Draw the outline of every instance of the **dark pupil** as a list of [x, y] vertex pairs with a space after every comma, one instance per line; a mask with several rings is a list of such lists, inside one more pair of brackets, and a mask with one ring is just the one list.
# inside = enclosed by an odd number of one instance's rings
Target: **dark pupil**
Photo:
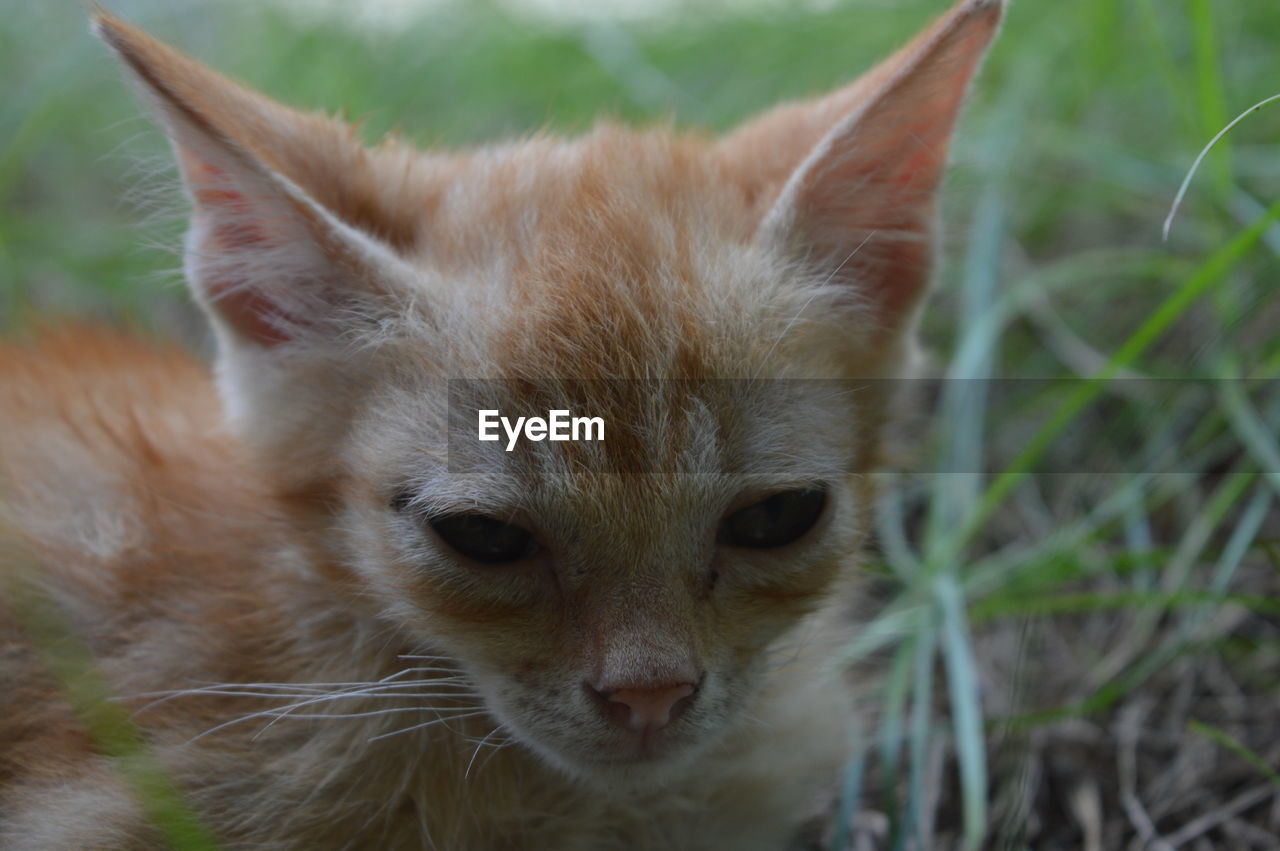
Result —
[[487, 516], [476, 514], [455, 514], [437, 518], [431, 521], [431, 526], [444, 541], [461, 554], [477, 561], [493, 563], [514, 561], [532, 554], [532, 534], [522, 527]]
[[736, 546], [759, 548], [778, 547], [795, 541], [811, 529], [821, 515], [826, 499], [826, 491], [821, 489], [801, 489], [778, 493], [732, 514], [723, 523], [723, 542]]

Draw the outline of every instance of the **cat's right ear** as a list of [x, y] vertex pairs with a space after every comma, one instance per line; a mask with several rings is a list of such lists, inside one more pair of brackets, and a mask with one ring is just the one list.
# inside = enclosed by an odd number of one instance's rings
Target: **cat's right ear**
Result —
[[191, 287], [212, 317], [226, 345], [265, 350], [314, 336], [332, 339], [332, 324], [375, 311], [392, 295], [387, 276], [397, 265], [397, 247], [412, 239], [411, 224], [380, 196], [369, 154], [346, 123], [286, 108], [220, 75], [135, 28], [103, 12], [94, 17], [93, 28], [129, 70], [139, 92], [154, 109], [172, 143], [193, 208], [184, 264]]
[[964, 0], [907, 45], [852, 84], [824, 98], [779, 107], [741, 126], [721, 142], [719, 154], [742, 183], [747, 197], [760, 206], [757, 237], [808, 268], [809, 276], [843, 290], [871, 321], [872, 340], [885, 341], [908, 328], [928, 280], [933, 257], [935, 195], [943, 177], [949, 141], [970, 83], [999, 26], [1004, 0]]

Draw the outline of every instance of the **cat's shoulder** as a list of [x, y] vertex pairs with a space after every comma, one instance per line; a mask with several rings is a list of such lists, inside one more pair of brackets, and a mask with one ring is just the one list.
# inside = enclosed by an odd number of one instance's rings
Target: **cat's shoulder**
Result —
[[83, 410], [95, 404], [100, 408], [108, 391], [119, 408], [124, 404], [159, 406], [193, 402], [200, 394], [198, 385], [206, 384], [209, 400], [216, 403], [206, 366], [190, 352], [172, 342], [148, 339], [138, 333], [90, 323], [60, 323], [41, 326], [0, 340], [0, 392], [7, 403], [2, 415], [12, 422], [14, 416], [61, 410], [65, 414]]
[[248, 518], [262, 515], [269, 499], [226, 428], [209, 368], [179, 346], [149, 341], [117, 331], [84, 326], [45, 330], [22, 340], [0, 343], [0, 523], [10, 546], [20, 545], [67, 587], [157, 559], [158, 553], [190, 553], [193, 541], [219, 541], [224, 548], [233, 548], [238, 536], [260, 536], [260, 530], [248, 530]]

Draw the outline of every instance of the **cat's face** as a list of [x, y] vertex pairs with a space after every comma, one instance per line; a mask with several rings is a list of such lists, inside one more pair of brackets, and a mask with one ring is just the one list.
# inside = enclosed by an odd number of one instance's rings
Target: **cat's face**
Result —
[[[186, 271], [219, 332], [219, 376], [230, 419], [325, 552], [414, 646], [447, 655], [475, 681], [490, 712], [529, 747], [565, 770], [595, 778], [655, 781], [714, 742], [744, 716], [793, 629], [847, 586], [866, 507], [865, 479], [888, 408], [884, 379], [906, 373], [914, 313], [930, 269], [933, 198], [958, 104], [999, 18], [999, 3], [967, 0], [887, 62], [834, 96], [776, 109], [720, 140], [603, 125], [579, 140], [540, 139], [459, 155], [418, 154], [394, 144], [366, 152], [343, 125], [288, 110], [240, 88], [117, 21], [100, 20], [101, 33], [132, 69], [172, 135], [195, 204]], [[473, 429], [479, 408], [513, 418], [559, 408], [603, 421], [600, 442], [481, 442]]]
[[[440, 420], [420, 393], [385, 401], [398, 410], [392, 419], [371, 411], [360, 455], [368, 461], [366, 485], [343, 490], [343, 524], [355, 568], [392, 617], [422, 638], [425, 649], [454, 657], [480, 688], [493, 714], [530, 747], [577, 774], [639, 780], [684, 761], [715, 741], [741, 717], [767, 669], [785, 663], [783, 634], [822, 603], [856, 551], [861, 495], [835, 459], [846, 459], [852, 448], [840, 430], [814, 430], [815, 419], [857, 416], [851, 400], [819, 400], [829, 382], [798, 387], [810, 404], [761, 414], [748, 401], [718, 398], [724, 386], [703, 389], [662, 384], [644, 411], [601, 408], [606, 422], [638, 424], [663, 458], [663, 470], [593, 473], [581, 453], [553, 451], [545, 442], [523, 452], [457, 460], [468, 472], [450, 472], [437, 451]], [[672, 705], [668, 724], [631, 726], [607, 698], [618, 688], [662, 689], [686, 684], [689, 692]], [[652, 458], [610, 458], [584, 453], [608, 470], [632, 460], [650, 465]], [[729, 434], [725, 428], [749, 412], [753, 435]]]
[[[429, 280], [448, 280], [452, 301], [403, 326], [369, 355], [367, 387], [344, 445], [344, 482], [335, 489], [347, 557], [384, 608], [432, 651], [454, 657], [480, 688], [493, 714], [529, 746], [574, 774], [633, 783], [659, 778], [715, 742], [741, 718], [769, 670], [785, 661], [784, 635], [823, 603], [853, 561], [862, 511], [863, 435], [877, 427], [866, 388], [840, 379], [838, 351], [853, 308], [770, 248], [754, 245], [743, 216], [724, 211], [709, 150], [702, 166], [686, 165], [678, 191], [670, 180], [677, 149], [663, 135], [641, 140], [612, 128], [554, 149], [493, 154], [491, 159], [528, 158], [527, 172], [559, 158], [554, 186], [530, 176], [523, 191], [486, 185], [484, 175], [471, 178], [485, 201], [502, 192], [524, 222], [485, 214], [490, 259], [459, 269], [423, 253], [415, 270]], [[479, 442], [476, 411], [494, 409], [510, 419], [561, 409], [602, 420], [604, 441]], [[629, 724], [628, 709], [608, 697], [623, 688], [669, 693], [666, 724]], [[646, 177], [600, 174], [578, 165], [621, 147]], [[445, 353], [432, 338], [431, 321], [464, 329]], [[459, 250], [444, 234], [431, 242], [438, 257]], [[454, 223], [466, 216], [470, 198], [446, 213]], [[626, 218], [637, 206], [647, 211], [641, 222]]]

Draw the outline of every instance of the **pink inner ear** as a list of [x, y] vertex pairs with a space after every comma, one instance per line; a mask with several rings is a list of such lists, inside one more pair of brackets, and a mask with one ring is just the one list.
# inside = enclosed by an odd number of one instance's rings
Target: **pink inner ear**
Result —
[[179, 156], [183, 171], [189, 183], [194, 186], [200, 186], [226, 180], [226, 171], [209, 163], [184, 148], [179, 150]]
[[197, 208], [207, 212], [216, 222], [211, 240], [214, 248], [219, 251], [233, 251], [238, 249], [254, 247], [265, 247], [268, 242], [267, 233], [256, 220], [254, 208], [250, 201], [240, 192], [224, 188], [196, 187], [193, 192]]
[[[936, 188], [937, 178], [940, 168], [938, 161], [939, 157], [938, 153], [925, 147], [922, 142], [920, 148], [915, 154], [907, 156], [899, 166], [897, 171], [896, 182], [899, 186], [925, 192], [931, 192]], [[945, 153], [941, 155], [945, 158]]]
[[905, 315], [920, 296], [927, 282], [932, 250], [930, 246], [918, 243], [901, 243], [890, 247], [885, 251], [882, 276], [875, 296], [886, 316], [892, 317], [896, 320]]
[[294, 324], [295, 320], [282, 310], [278, 303], [248, 286], [242, 281], [226, 280], [209, 283], [207, 290], [210, 302], [222, 317], [241, 335], [266, 347], [273, 347], [292, 339], [285, 329], [288, 324]]
[[237, 250], [256, 247], [261, 248], [268, 247], [268, 238], [263, 229], [256, 223], [252, 221], [230, 221], [217, 223], [210, 240], [213, 244], [212, 248], [220, 252], [232, 252]]
[[[262, 224], [252, 201], [241, 192], [229, 186], [230, 177], [226, 171], [183, 150], [181, 157], [197, 209], [211, 221], [212, 227], [202, 250], [216, 256], [232, 256], [238, 253], [269, 249], [272, 242], [267, 229]], [[244, 337], [266, 347], [272, 347], [291, 340], [286, 328], [297, 321], [247, 279], [233, 275], [202, 281], [202, 287], [211, 304], [228, 324]]]

